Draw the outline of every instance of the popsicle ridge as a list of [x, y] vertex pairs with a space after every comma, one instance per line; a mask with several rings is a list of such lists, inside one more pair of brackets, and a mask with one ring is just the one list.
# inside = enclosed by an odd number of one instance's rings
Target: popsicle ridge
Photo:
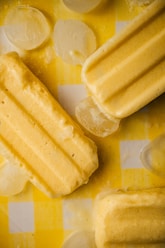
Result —
[[[96, 73], [98, 71], [98, 75], [96, 75], [96, 78], [101, 75], [104, 75], [99, 73], [101, 69], [105, 72], [105, 67], [106, 63], [98, 64], [100, 60], [106, 61], [107, 57], [110, 61], [109, 54], [113, 54], [115, 51], [124, 45], [124, 49], [120, 55], [120, 57], [116, 57], [115, 61], [113, 57], [112, 66], [116, 65], [127, 55], [128, 51], [130, 53], [136, 50], [140, 46], [144, 44], [144, 42], [148, 41], [148, 37], [145, 35], [147, 30], [145, 28], [146, 26], [153, 35], [160, 30], [159, 26], [156, 25], [160, 22], [160, 27], [164, 26], [161, 18], [164, 16], [165, 6], [165, 2], [162, 0], [156, 0], [139, 15], [134, 19], [120, 32], [110, 39], [88, 58], [83, 66], [82, 71], [82, 77], [85, 81], [86, 76], [85, 73], [88, 72], [89, 76], [92, 76], [93, 69], [96, 69]], [[137, 40], [135, 35], [139, 34], [141, 39], [140, 44], [139, 43], [139, 39], [136, 44], [133, 39]], [[133, 45], [131, 47], [126, 41], [132, 41]], [[111, 65], [107, 64], [108, 72], [111, 67]], [[144, 32], [142, 37], [141, 32]]]
[[[1, 135], [8, 140], [14, 149], [14, 145], [20, 155], [20, 149], [21, 149], [24, 160], [27, 164], [34, 164], [34, 160], [37, 163], [35, 167], [39, 166], [39, 170], [41, 175], [45, 165], [46, 165], [50, 172], [54, 174], [54, 178], [51, 184], [56, 184], [57, 180], [62, 182], [65, 187], [65, 180], [60, 175], [60, 171], [55, 169], [52, 165], [55, 161], [54, 156], [44, 156], [47, 154], [53, 149], [55, 152], [57, 149], [57, 145], [53, 143], [51, 139], [47, 135], [45, 131], [38, 125], [34, 119], [30, 118], [24, 109], [18, 107], [18, 103], [14, 102], [11, 98], [1, 92], [0, 93], [0, 98], [3, 99], [3, 107], [1, 107], [0, 116], [2, 124], [1, 125]], [[67, 165], [71, 164], [66, 156], [62, 159], [67, 159]], [[12, 136], [14, 139], [9, 141], [7, 138]], [[60, 169], [62, 169], [63, 165], [63, 161], [61, 161]], [[15, 116], [22, 116], [22, 118], [15, 118]], [[73, 172], [72, 175], [74, 175], [74, 171], [75, 167], [72, 168]], [[73, 180], [72, 176], [67, 180]], [[33, 166], [32, 171], [36, 172]], [[7, 111], [10, 107], [10, 113]], [[62, 152], [59, 149], [58, 153]], [[42, 139], [42, 143], [40, 144], [41, 139]], [[35, 140], [35, 143], [32, 141]], [[52, 187], [55, 185], [51, 185]], [[77, 175], [78, 177], [78, 172]], [[30, 168], [31, 169], [31, 165]]]
[[24, 166], [30, 173], [30, 180], [36, 185], [50, 195], [58, 195], [67, 194], [71, 192], [79, 186], [88, 181], [89, 177], [98, 166], [97, 149], [93, 141], [86, 137], [78, 126], [66, 113], [50, 94], [46, 88], [30, 71], [22, 62], [16, 53], [1, 56], [0, 61], [1, 80], [0, 89], [0, 97], [1, 101], [0, 108], [1, 123], [0, 135], [3, 137], [13, 150], [17, 150], [17, 155], [24, 160]]

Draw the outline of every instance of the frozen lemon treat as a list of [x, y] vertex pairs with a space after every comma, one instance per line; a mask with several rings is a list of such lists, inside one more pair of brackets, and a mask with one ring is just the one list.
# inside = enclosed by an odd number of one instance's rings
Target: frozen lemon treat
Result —
[[[86, 137], [82, 131], [78, 126], [67, 114], [57, 102], [42, 83], [32, 73], [25, 65], [16, 53], [9, 53], [0, 57], [0, 118], [1, 122], [0, 129], [0, 137], [2, 145], [11, 153], [18, 165], [22, 167], [28, 176], [30, 181], [49, 196], [59, 196], [69, 194], [83, 184], [87, 182], [92, 173], [96, 170], [98, 166], [97, 149], [93, 141]], [[7, 155], [2, 153], [2, 156]]]
[[117, 130], [119, 126], [120, 120], [134, 113], [157, 97], [165, 91], [165, 51], [164, 47], [165, 43], [165, 0], [156, 0], [150, 5], [138, 16], [121, 32], [107, 42], [89, 57], [87, 59], [83, 66], [82, 73], [82, 80], [85, 84], [89, 92], [90, 97], [81, 102], [79, 106], [76, 109], [76, 115], [80, 123], [87, 129], [95, 135], [103, 137], [108, 135]]
[[96, 244], [97, 248], [125, 247], [149, 247], [164, 247], [160, 245], [165, 243], [165, 188], [153, 188], [153, 189], [134, 191], [120, 191], [108, 192], [99, 195], [95, 203], [94, 222]]

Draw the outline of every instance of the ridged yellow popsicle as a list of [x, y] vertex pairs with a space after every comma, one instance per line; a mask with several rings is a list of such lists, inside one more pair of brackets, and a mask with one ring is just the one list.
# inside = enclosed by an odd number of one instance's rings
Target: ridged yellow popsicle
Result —
[[[98, 136], [106, 136], [118, 129], [120, 120], [134, 113], [157, 97], [165, 91], [165, 24], [165, 0], [156, 0], [150, 5], [138, 16], [121, 32], [108, 41], [89, 57], [83, 65], [82, 74], [82, 80], [85, 84], [91, 96], [90, 98], [80, 103], [76, 110], [77, 117], [81, 124], [85, 126], [91, 132]], [[96, 113], [99, 117], [96, 119]]]
[[83, 184], [87, 182], [92, 173], [98, 168], [97, 148], [93, 141], [86, 137], [82, 131], [75, 122], [71, 119], [45, 87], [24, 64], [15, 52], [0, 56], [0, 141], [6, 150], [10, 152], [24, 169], [27, 173], [30, 181], [49, 196], [59, 196], [69, 194]]

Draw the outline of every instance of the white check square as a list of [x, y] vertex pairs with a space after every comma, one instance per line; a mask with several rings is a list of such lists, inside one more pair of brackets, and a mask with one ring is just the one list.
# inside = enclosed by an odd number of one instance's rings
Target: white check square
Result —
[[82, 99], [86, 98], [87, 92], [86, 94], [86, 90], [83, 84], [77, 84], [75, 85], [62, 85], [58, 86], [58, 99], [60, 103], [67, 112], [71, 115], [75, 115], [75, 108]]
[[31, 232], [35, 231], [34, 230], [34, 207], [32, 202], [10, 202], [8, 207], [9, 217], [9, 227], [10, 233]]
[[63, 203], [63, 209], [64, 223], [63, 223], [65, 231], [66, 230], [76, 230], [85, 228], [90, 228], [92, 224], [92, 215], [91, 217], [92, 209], [92, 200], [90, 199], [72, 199], [70, 200], [64, 200]]
[[128, 140], [124, 141], [121, 141], [120, 144], [120, 153], [121, 165], [122, 169], [137, 168], [143, 168], [142, 161], [141, 163], [140, 156], [141, 151], [149, 142], [149, 140]]

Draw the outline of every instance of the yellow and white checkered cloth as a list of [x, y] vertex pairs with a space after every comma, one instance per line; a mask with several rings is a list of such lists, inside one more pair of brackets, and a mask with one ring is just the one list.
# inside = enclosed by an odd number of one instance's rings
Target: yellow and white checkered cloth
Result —
[[[139, 157], [140, 150], [152, 139], [165, 131], [165, 114], [164, 110], [165, 102], [165, 94], [160, 97], [140, 111], [122, 121], [119, 131], [109, 137], [103, 139], [92, 137], [98, 146], [100, 166], [91, 178], [88, 184], [80, 188], [71, 195], [64, 198], [50, 199], [39, 191], [29, 183], [22, 194], [12, 197], [0, 197], [0, 248], [60, 248], [64, 240], [70, 232], [83, 228], [88, 228], [92, 227], [92, 214], [93, 202], [96, 195], [106, 187], [117, 188], [144, 188], [160, 186], [165, 186], [165, 180], [153, 175], [143, 167]], [[107, 0], [101, 8], [87, 14], [80, 14], [67, 10], [60, 0], [0, 0], [0, 24], [3, 25], [3, 21], [8, 9], [15, 5], [26, 4], [38, 8], [46, 14], [52, 23], [53, 26], [58, 19], [76, 19], [81, 20], [87, 24], [95, 32], [97, 39], [98, 47], [122, 28], [136, 15], [142, 10], [141, 8], [130, 10], [125, 0]], [[59, 101], [66, 111], [74, 117], [74, 110], [75, 106], [86, 94], [85, 88], [81, 81], [81, 66], [74, 66], [64, 63], [60, 58], [56, 57], [51, 40], [44, 48], [33, 51], [27, 53], [24, 59], [27, 64], [31, 69], [47, 86], [51, 92]]]

